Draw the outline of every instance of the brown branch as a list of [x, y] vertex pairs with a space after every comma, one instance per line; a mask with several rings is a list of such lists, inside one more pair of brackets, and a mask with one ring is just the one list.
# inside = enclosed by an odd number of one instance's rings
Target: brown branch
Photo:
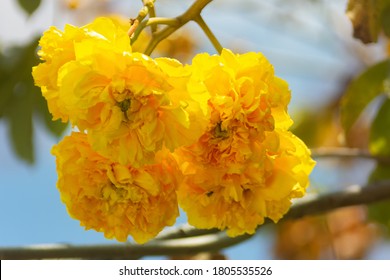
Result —
[[304, 217], [304, 216], [320, 214], [331, 210], [349, 206], [364, 204], [369, 204], [390, 199], [390, 180], [385, 180], [372, 183], [364, 187], [356, 185], [351, 186], [342, 191], [312, 197], [302, 198], [299, 202], [292, 206], [290, 210], [283, 219], [296, 219]]
[[0, 259], [11, 259], [15, 260], [22, 259], [97, 259], [101, 260], [108, 259], [138, 259], [144, 256], [183, 255], [214, 251], [216, 252], [222, 249], [239, 243], [251, 237], [250, 235], [245, 235], [235, 238], [227, 237], [224, 232], [220, 232], [213, 234], [209, 234], [193, 237], [176, 239], [152, 241], [143, 245], [134, 244], [114, 245], [75, 246], [67, 245], [46, 245], [30, 247], [14, 248], [0, 248]]
[[[220, 232], [199, 230], [185, 226], [185, 228], [179, 229], [166, 234], [144, 245], [131, 244], [117, 245], [80, 246], [60, 245], [47, 245], [30, 247], [8, 248], [0, 248], [0, 259], [64, 259], [68, 258], [77, 259], [136, 259], [146, 256], [158, 256], [192, 254], [207, 251], [217, 251], [242, 242], [252, 237], [251, 235], [244, 235], [234, 238], [227, 237], [224, 232]], [[324, 212], [343, 207], [355, 205], [372, 203], [390, 199], [390, 180], [372, 183], [364, 187], [356, 186], [352, 186], [342, 191], [323, 195], [313, 196], [301, 199], [291, 207], [291, 209], [283, 219], [296, 219], [306, 216], [319, 214]]]
[[188, 224], [185, 224], [178, 227], [174, 227], [170, 229], [164, 231], [159, 234], [156, 238], [156, 239], [161, 240], [174, 239], [181, 238], [185, 238], [197, 236], [219, 232], [219, 230], [217, 229], [199, 229], [192, 226]]

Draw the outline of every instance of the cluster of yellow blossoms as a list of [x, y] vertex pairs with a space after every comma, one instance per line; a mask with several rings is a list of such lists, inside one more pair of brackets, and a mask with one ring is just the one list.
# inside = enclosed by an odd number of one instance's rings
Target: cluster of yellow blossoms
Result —
[[90, 24], [79, 28], [67, 24], [63, 32], [53, 27], [45, 32], [40, 42], [39, 56], [44, 61], [32, 69], [35, 82], [40, 87], [54, 119], [70, 122], [77, 131], [66, 137], [51, 150], [57, 159], [58, 182], [57, 186], [71, 216], [79, 220], [83, 226], [105, 233], [105, 237], [125, 241], [130, 234], [136, 242], [143, 243], [154, 237], [166, 226], [173, 225], [181, 207], [187, 214], [189, 223], [199, 228], [227, 229], [228, 236], [254, 232], [267, 216], [276, 222], [289, 210], [291, 199], [303, 196], [308, 183], [308, 177], [314, 165], [307, 147], [288, 130], [292, 123], [287, 111], [290, 95], [287, 84], [274, 75], [273, 67], [262, 54], [252, 53], [237, 55], [226, 49], [219, 55], [198, 54], [190, 65], [183, 65], [176, 60], [165, 58], [153, 59], [140, 53], [132, 52], [127, 32], [112, 20], [100, 17]]

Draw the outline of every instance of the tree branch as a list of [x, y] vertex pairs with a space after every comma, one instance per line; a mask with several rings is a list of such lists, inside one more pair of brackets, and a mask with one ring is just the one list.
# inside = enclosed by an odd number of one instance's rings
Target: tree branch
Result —
[[153, 241], [143, 245], [134, 244], [114, 245], [73, 246], [69, 245], [55, 244], [17, 248], [0, 248], [0, 259], [92, 259], [97, 259], [101, 260], [108, 259], [138, 259], [144, 256], [184, 255], [198, 253], [208, 251], [206, 252], [218, 251], [222, 249], [239, 243], [251, 237], [250, 235], [245, 235], [235, 238], [230, 238], [223, 232], [219, 232], [214, 234], [209, 234], [187, 238]]
[[197, 236], [219, 232], [219, 230], [217, 229], [199, 229], [192, 226], [188, 224], [185, 224], [177, 227], [173, 227], [160, 233], [155, 239], [161, 240], [174, 239], [185, 238]]
[[[133, 244], [115, 245], [79, 246], [61, 245], [48, 245], [13, 248], [0, 248], [0, 259], [64, 259], [68, 258], [77, 259], [137, 259], [146, 256], [158, 256], [191, 254], [208, 251], [217, 251], [242, 242], [252, 237], [251, 235], [244, 235], [234, 238], [228, 238], [224, 232], [216, 232], [216, 230], [198, 230], [188, 226], [182, 228], [162, 235], [149, 243], [142, 245]], [[323, 195], [317, 195], [309, 196], [301, 199], [292, 206], [290, 210], [282, 220], [295, 219], [310, 215], [314, 215], [338, 208], [355, 205], [372, 203], [390, 199], [390, 180], [374, 182], [364, 187], [358, 186], [352, 186], [342, 191]], [[271, 223], [268, 219], [265, 223]], [[261, 225], [258, 230], [262, 229]]]
[[304, 217], [304, 216], [320, 214], [332, 210], [348, 206], [364, 204], [369, 204], [390, 199], [390, 180], [384, 180], [369, 184], [363, 187], [356, 185], [351, 186], [342, 191], [332, 193], [323, 195], [307, 196], [307, 198], [301, 198], [297, 203], [292, 206], [290, 210], [283, 219], [296, 219]]

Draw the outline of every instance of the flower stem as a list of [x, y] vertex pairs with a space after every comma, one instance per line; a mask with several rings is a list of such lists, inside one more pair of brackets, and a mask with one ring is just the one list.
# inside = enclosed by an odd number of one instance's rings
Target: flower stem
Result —
[[154, 4], [155, 0], [143, 0], [143, 6], [139, 12], [137, 18], [131, 20], [131, 24], [130, 28], [128, 32], [128, 35], [131, 37], [138, 27], [139, 25], [150, 12], [152, 10], [154, 10]]
[[144, 52], [146, 55], [150, 55], [158, 44], [160, 42], [164, 39], [166, 38], [178, 29], [179, 28], [170, 27], [168, 26], [162, 30], [155, 33], [152, 40], [149, 43]]
[[179, 24], [179, 22], [174, 18], [166, 18], [158, 17], [154, 17], [147, 20], [141, 22], [135, 30], [131, 37], [131, 44], [133, 44], [138, 38], [141, 32], [148, 26], [156, 26], [159, 24], [171, 26], [175, 26]]
[[206, 5], [207, 5], [214, 0], [196, 0], [183, 14], [175, 18], [177, 25], [173, 26], [168, 26], [161, 30], [154, 33], [152, 39], [149, 43], [144, 53], [147, 55], [150, 55], [158, 44], [164, 39], [166, 38], [184, 25], [190, 21], [194, 20], [195, 21], [197, 17], [199, 17], [201, 12]]
[[[150, 19], [155, 18], [156, 16], [155, 8], [153, 4], [149, 9], [149, 15]], [[151, 29], [152, 33], [156, 32], [157, 30], [157, 24], [153, 24], [152, 26], [151, 24]]]
[[223, 47], [210, 29], [203, 19], [200, 14], [193, 20], [202, 28], [202, 29], [214, 47], [219, 54], [222, 52]]

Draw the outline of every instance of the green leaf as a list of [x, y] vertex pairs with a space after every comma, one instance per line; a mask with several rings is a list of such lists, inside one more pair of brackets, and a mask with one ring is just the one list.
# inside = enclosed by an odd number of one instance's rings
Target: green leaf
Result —
[[8, 49], [4, 53], [0, 53], [0, 117], [4, 117], [8, 121], [9, 133], [16, 155], [30, 163], [34, 162], [33, 139], [33, 117], [37, 116], [39, 120], [43, 123], [50, 133], [58, 137], [62, 135], [67, 126], [59, 121], [52, 121], [52, 117], [48, 111], [47, 104], [41, 93], [39, 88], [35, 86], [31, 72], [33, 67], [39, 63], [36, 53], [38, 40], [32, 40], [29, 44]]
[[386, 99], [382, 105], [375, 118], [371, 126], [370, 136], [369, 141], [369, 147], [372, 154], [377, 155], [386, 156], [390, 156], [390, 99]]
[[6, 108], [8, 103], [12, 96], [12, 92], [10, 83], [8, 82], [10, 78], [7, 72], [0, 71], [0, 118], [2, 117], [4, 113], [4, 109]]
[[[383, 225], [387, 232], [387, 237], [390, 238], [390, 201], [385, 201], [372, 204], [368, 205], [368, 212], [370, 220], [372, 220]], [[390, 180], [390, 165], [378, 164], [371, 174], [369, 180], [371, 183], [376, 181], [385, 180]]]
[[369, 219], [374, 221], [384, 226], [385, 232], [386, 230], [384, 237], [385, 236], [390, 239], [390, 205], [389, 201], [382, 201], [384, 202], [380, 202], [370, 205], [368, 208], [368, 213]]
[[[390, 178], [390, 165], [378, 163], [376, 167], [371, 173], [368, 180], [370, 184], [371, 183], [383, 180], [389, 180]], [[390, 212], [389, 213], [390, 215]]]
[[14, 150], [19, 157], [30, 163], [34, 163], [33, 142], [32, 138], [33, 136], [32, 115], [33, 107], [33, 96], [27, 88], [25, 84], [21, 83], [16, 85], [13, 94], [13, 98], [8, 107], [5, 111], [5, 115], [9, 122], [9, 135], [14, 148]]
[[0, 98], [2, 102], [0, 107], [2, 115], [8, 123], [9, 135], [13, 147], [16, 154], [22, 159], [30, 163], [34, 163], [33, 138], [33, 123], [34, 95], [40, 94], [38, 89], [34, 86], [31, 74], [31, 67], [38, 62], [35, 53], [37, 43], [36, 39], [27, 45], [22, 47], [14, 47], [6, 51], [1, 55], [2, 59], [0, 63], [0, 70], [5, 76], [1, 78], [0, 93], [8, 98]]
[[383, 9], [381, 16], [381, 22], [382, 28], [385, 34], [389, 37], [390, 37], [390, 4]]
[[341, 105], [341, 124], [347, 133], [366, 106], [376, 97], [385, 92], [389, 92], [390, 76], [390, 58], [369, 68], [361, 74], [353, 81], [349, 85], [343, 97]]
[[6, 108], [8, 103], [11, 98], [12, 94], [12, 89], [13, 85], [11, 81], [12, 79], [10, 72], [12, 68], [10, 64], [11, 60], [9, 56], [4, 55], [1, 51], [0, 54], [0, 117], [2, 117], [4, 113], [4, 109]]
[[319, 109], [314, 112], [308, 111], [301, 111], [298, 115], [296, 120], [294, 120], [294, 124], [292, 128], [293, 133], [303, 140], [306, 145], [310, 147], [315, 147], [321, 145], [324, 139], [331, 128], [333, 117], [334, 109], [327, 106]]
[[29, 15], [33, 14], [36, 9], [40, 6], [41, 2], [41, 0], [17, 0], [22, 9]]

